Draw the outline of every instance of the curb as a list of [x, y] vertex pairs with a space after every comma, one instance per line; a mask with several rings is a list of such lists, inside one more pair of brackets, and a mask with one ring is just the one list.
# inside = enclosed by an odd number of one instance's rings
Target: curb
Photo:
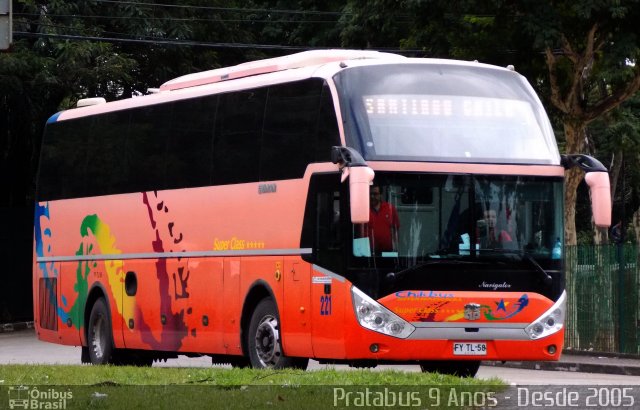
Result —
[[510, 362], [483, 361], [482, 364], [489, 366], [537, 370], [575, 372], [608, 374], [634, 376], [640, 376], [640, 366], [633, 366], [609, 364], [575, 363], [577, 362], [520, 362], [516, 361]]
[[0, 333], [5, 333], [22, 330], [35, 328], [34, 327], [34, 322], [32, 321], [29, 321], [25, 322], [20, 322], [14, 323], [0, 324]]

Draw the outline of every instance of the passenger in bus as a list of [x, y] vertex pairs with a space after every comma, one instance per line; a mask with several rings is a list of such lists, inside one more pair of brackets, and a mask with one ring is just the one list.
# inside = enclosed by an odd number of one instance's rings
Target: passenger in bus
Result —
[[382, 199], [382, 195], [380, 186], [374, 184], [370, 189], [370, 216], [367, 228], [368, 235], [371, 241], [371, 245], [374, 252], [378, 253], [383, 252], [397, 251], [398, 235], [398, 231], [400, 226], [397, 211], [395, 207]]
[[495, 209], [488, 208], [483, 210], [483, 219], [479, 220], [477, 224], [477, 237], [480, 244], [481, 248], [493, 248], [500, 247], [505, 243], [512, 242], [511, 235], [506, 230], [499, 228], [497, 221], [497, 214]]

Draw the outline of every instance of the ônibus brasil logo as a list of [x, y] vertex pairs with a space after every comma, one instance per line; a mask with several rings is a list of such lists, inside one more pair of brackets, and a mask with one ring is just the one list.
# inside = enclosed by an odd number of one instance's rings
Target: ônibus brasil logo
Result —
[[68, 403], [73, 397], [72, 391], [64, 391], [53, 388], [34, 387], [22, 386], [11, 386], [8, 388], [9, 404], [9, 409], [66, 409]]

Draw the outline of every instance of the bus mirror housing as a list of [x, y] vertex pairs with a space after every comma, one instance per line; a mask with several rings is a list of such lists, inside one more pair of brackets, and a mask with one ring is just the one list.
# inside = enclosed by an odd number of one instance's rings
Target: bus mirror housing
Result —
[[374, 171], [369, 167], [359, 152], [352, 148], [340, 146], [332, 146], [331, 158], [333, 163], [339, 164], [342, 172], [342, 182], [349, 178], [351, 222], [355, 224], [369, 223], [370, 195], [369, 190], [375, 175]]
[[606, 167], [596, 159], [587, 155], [575, 154], [561, 156], [561, 162], [565, 169], [569, 169], [576, 165], [586, 172], [585, 180], [590, 189], [590, 193], [593, 217], [596, 226], [602, 228], [608, 228], [611, 224], [611, 208], [612, 210], [610, 185], [608, 173]]
[[370, 185], [374, 178], [374, 171], [368, 166], [347, 168], [349, 175], [350, 202], [351, 216], [351, 222], [357, 224], [368, 223], [370, 214]]
[[585, 180], [590, 189], [590, 193], [593, 216], [594, 222], [597, 227], [604, 228], [608, 228], [611, 224], [611, 195], [609, 177], [607, 172], [588, 172], [585, 176]]

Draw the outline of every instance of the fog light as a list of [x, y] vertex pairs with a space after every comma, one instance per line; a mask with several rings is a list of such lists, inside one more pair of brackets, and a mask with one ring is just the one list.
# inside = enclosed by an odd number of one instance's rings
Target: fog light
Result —
[[549, 345], [547, 349], [549, 354], [554, 355], [556, 353], [557, 349], [555, 345]]
[[379, 347], [377, 343], [376, 345], [375, 343], [370, 345], [370, 351], [373, 353], [377, 353], [379, 351]]

